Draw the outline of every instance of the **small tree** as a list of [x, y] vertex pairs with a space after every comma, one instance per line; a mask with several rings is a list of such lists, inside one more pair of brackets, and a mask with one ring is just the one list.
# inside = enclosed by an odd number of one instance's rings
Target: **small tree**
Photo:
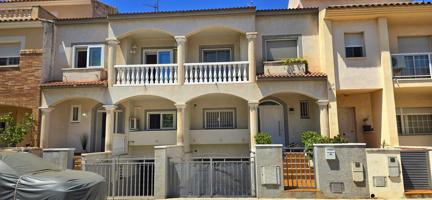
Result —
[[26, 135], [27, 134], [33, 130], [35, 122], [33, 118], [30, 114], [26, 113], [22, 121], [21, 122], [17, 122], [13, 116], [11, 112], [6, 114], [0, 115], [0, 123], [4, 123], [4, 127], [0, 128], [0, 143], [2, 143], [8, 147], [16, 147], [17, 144], [23, 141]]
[[272, 140], [270, 134], [266, 133], [258, 133], [255, 137], [256, 144], [272, 144]]

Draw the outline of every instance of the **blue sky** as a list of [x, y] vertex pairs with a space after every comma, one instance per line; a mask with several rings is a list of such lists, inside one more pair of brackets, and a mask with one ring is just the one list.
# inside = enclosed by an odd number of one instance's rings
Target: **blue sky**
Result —
[[[158, 0], [160, 1], [160, 11], [185, 10], [195, 9], [218, 8], [235, 7], [248, 6], [250, 3], [252, 1], [255, 6], [259, 9], [287, 8], [288, 0]], [[157, 0], [100, 0], [103, 2], [114, 6], [118, 8], [120, 12], [133, 12], [154, 11], [154, 8], [144, 6], [148, 4], [154, 5]]]

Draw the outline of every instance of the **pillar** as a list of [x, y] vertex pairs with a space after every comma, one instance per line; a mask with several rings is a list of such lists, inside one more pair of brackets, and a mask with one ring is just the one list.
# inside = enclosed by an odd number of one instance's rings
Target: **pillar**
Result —
[[107, 41], [108, 47], [108, 55], [107, 64], [108, 80], [108, 84], [110, 87], [114, 85], [116, 76], [114, 67], [116, 60], [116, 51], [118, 46], [120, 42], [115, 38], [109, 38], [105, 41]]
[[258, 107], [259, 103], [257, 102], [250, 102], [248, 103], [249, 107], [249, 121], [250, 139], [250, 147], [251, 153], [255, 152], [256, 148], [256, 144], [255, 137], [257, 135], [258, 131]]
[[40, 129], [41, 127], [40, 136], [40, 148], [47, 148], [48, 146], [49, 137], [50, 121], [50, 114], [53, 109], [52, 107], [42, 107], [38, 109], [42, 110], [41, 111], [41, 116]]
[[319, 107], [320, 115], [320, 132], [322, 136], [332, 137], [331, 136], [329, 130], [329, 114], [328, 109], [329, 101], [327, 100], [318, 100], [317, 103]]
[[186, 58], [186, 52], [185, 54], [186, 49], [185, 44], [186, 46], [186, 37], [184, 36], [177, 36], [175, 37], [177, 44], [177, 59], [178, 71], [177, 75], [178, 79], [178, 83], [181, 85], [183, 85], [185, 80], [185, 72], [184, 65]]
[[335, 64], [333, 42], [333, 34], [332, 21], [325, 18], [326, 9], [324, 9], [319, 12], [319, 35], [320, 59], [321, 70], [327, 74], [327, 81], [328, 105], [329, 136], [333, 137], [339, 134], [339, 126], [338, 117], [337, 102], [336, 89], [337, 83], [336, 76], [337, 72]]
[[245, 34], [248, 40], [248, 53], [249, 71], [249, 81], [253, 83], [256, 82], [256, 42], [257, 32], [249, 32]]
[[113, 142], [114, 124], [114, 113], [117, 107], [118, 106], [112, 105], [104, 105], [103, 107], [105, 108], [106, 112], [106, 120], [105, 143], [105, 152], [112, 152], [113, 148]]
[[399, 141], [397, 129], [395, 102], [394, 96], [393, 81], [391, 58], [389, 43], [389, 38], [387, 18], [381, 16], [378, 20], [378, 25], [379, 43], [381, 54], [381, 63], [382, 79], [381, 77], [383, 87], [382, 96], [382, 111], [374, 111], [377, 112], [382, 112], [381, 129], [381, 144], [385, 142], [387, 144], [394, 146], [399, 146]]
[[175, 144], [180, 145], [182, 145], [184, 148], [185, 153], [190, 152], [190, 148], [189, 135], [187, 131], [187, 127], [186, 123], [187, 121], [186, 116], [186, 104], [176, 104], [177, 112], [177, 143]]

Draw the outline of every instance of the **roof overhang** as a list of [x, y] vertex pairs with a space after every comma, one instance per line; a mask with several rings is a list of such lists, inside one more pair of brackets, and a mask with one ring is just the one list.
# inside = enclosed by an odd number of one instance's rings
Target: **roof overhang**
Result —
[[25, 20], [21, 21], [6, 21], [0, 22], [1, 26], [0, 25], [0, 29], [6, 29], [23, 28], [43, 28], [43, 25], [41, 21], [37, 20]]

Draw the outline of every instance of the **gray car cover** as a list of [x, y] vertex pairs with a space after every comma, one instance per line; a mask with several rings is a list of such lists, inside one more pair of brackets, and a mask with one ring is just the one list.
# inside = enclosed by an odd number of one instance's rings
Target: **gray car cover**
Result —
[[106, 199], [106, 183], [103, 177], [93, 173], [81, 171], [69, 170], [60, 170], [57, 166], [29, 153], [5, 152], [0, 152], [0, 200], [11, 200], [15, 199], [24, 200], [82, 200], [89, 199], [91, 200]]

